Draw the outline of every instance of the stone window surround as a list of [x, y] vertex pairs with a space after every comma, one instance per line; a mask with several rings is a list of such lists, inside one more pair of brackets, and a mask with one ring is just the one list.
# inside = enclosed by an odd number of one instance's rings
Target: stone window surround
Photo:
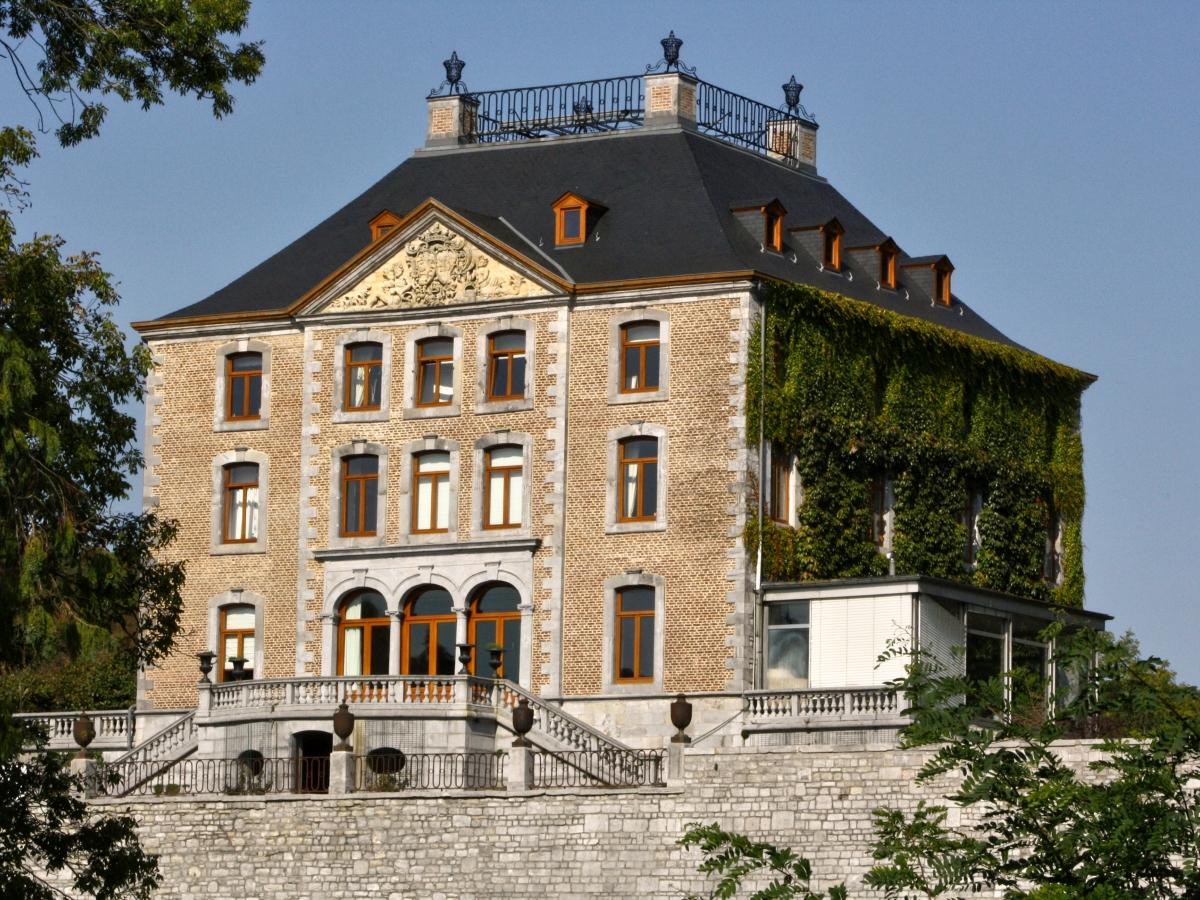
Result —
[[[388, 478], [388, 451], [385, 445], [359, 439], [333, 449], [330, 459], [329, 518], [328, 546], [334, 548], [370, 547], [383, 545], [386, 541]], [[376, 534], [372, 536], [347, 537], [341, 534], [342, 503], [341, 487], [342, 483], [342, 462], [344, 458], [358, 455], [375, 455], [378, 461]]]
[[[433, 323], [413, 330], [405, 336], [404, 399], [403, 419], [420, 419], [460, 415], [462, 400], [462, 329], [440, 323]], [[452, 403], [445, 406], [420, 407], [416, 406], [417, 367], [417, 344], [422, 340], [439, 337], [451, 339], [453, 343]]]
[[[608, 401], [609, 405], [661, 401], [669, 400], [670, 362], [670, 315], [667, 311], [643, 308], [634, 308], [613, 315], [610, 321], [610, 331], [608, 353]], [[620, 393], [621, 343], [621, 329], [624, 325], [641, 321], [653, 321], [659, 323], [660, 365], [658, 390], [634, 393]]]
[[[459, 480], [460, 460], [459, 445], [457, 441], [429, 436], [404, 444], [401, 449], [401, 475], [399, 488], [400, 544], [444, 543], [457, 540], [458, 532]], [[447, 523], [449, 528], [444, 532], [412, 533], [412, 492], [413, 460], [416, 455], [427, 451], [439, 451], [448, 452], [450, 465], [448, 493], [450, 504]]]
[[[362, 422], [388, 421], [390, 413], [390, 402], [392, 367], [392, 335], [388, 332], [363, 329], [341, 335], [335, 344], [332, 423], [336, 424]], [[355, 411], [345, 409], [345, 379], [346, 375], [345, 356], [347, 346], [361, 343], [375, 343], [382, 346], [380, 409]]]
[[[480, 437], [474, 444], [473, 457], [474, 462], [471, 519], [471, 537], [478, 539], [502, 537], [531, 537], [531, 511], [532, 489], [531, 464], [533, 445], [532, 437], [523, 433], [500, 430]], [[484, 483], [484, 455], [487, 450], [498, 446], [520, 446], [523, 452], [523, 466], [521, 514], [521, 526], [513, 528], [484, 528], [483, 515], [483, 498], [487, 487]]]
[[[663, 670], [665, 659], [665, 581], [663, 577], [635, 570], [631, 570], [621, 575], [608, 578], [604, 582], [602, 651], [602, 692], [606, 694], [645, 693], [661, 693], [663, 689]], [[616, 595], [619, 587], [644, 586], [654, 588], [654, 678], [649, 682], [620, 683], [614, 680], [615, 659], [617, 651], [616, 618]]]
[[[271, 346], [264, 342], [244, 337], [221, 345], [216, 351], [215, 376], [215, 394], [213, 418], [213, 432], [231, 432], [268, 429], [269, 425], [272, 378], [271, 373]], [[262, 375], [260, 410], [258, 419], [242, 419], [230, 421], [226, 419], [226, 360], [230, 354], [256, 352], [262, 356]]]
[[[533, 388], [535, 365], [536, 325], [531, 320], [505, 316], [480, 328], [477, 338], [476, 358], [477, 362], [476, 394], [474, 408], [476, 413], [483, 414], [530, 410], [534, 405]], [[525, 335], [526, 374], [523, 399], [488, 401], [488, 337], [505, 331], [522, 331]]]
[[[607, 465], [605, 515], [605, 534], [613, 534], [665, 531], [667, 527], [668, 446], [666, 426], [639, 422], [631, 425], [609, 430], [607, 437]], [[654, 437], [658, 440], [657, 491], [657, 506], [655, 520], [624, 522], [618, 520], [617, 513], [620, 496], [619, 492], [620, 474], [618, 470], [618, 446], [620, 441], [630, 437]]]
[[[254, 658], [248, 663], [258, 679], [263, 677], [264, 651], [264, 621], [266, 598], [262, 595], [239, 588], [233, 588], [209, 599], [207, 617], [207, 647], [218, 655], [216, 660], [220, 660], [220, 650], [218, 646], [220, 638], [220, 613], [223, 608], [238, 605], [249, 605], [254, 608], [255, 616], [254, 630], [255, 642]], [[220, 675], [214, 670], [211, 680], [216, 684]]]
[[[269, 515], [270, 509], [268, 492], [269, 486], [269, 465], [267, 454], [245, 448], [236, 448], [217, 455], [212, 461], [211, 547], [209, 552], [213, 555], [232, 555], [266, 553], [268, 548]], [[243, 462], [256, 463], [259, 468], [258, 478], [259, 490], [259, 531], [256, 540], [247, 542], [222, 543], [222, 525], [224, 493], [223, 472], [227, 465]]]
[[517, 682], [527, 688], [532, 684], [534, 636], [533, 608], [530, 586], [525, 579], [499, 562], [478, 566], [479, 570], [459, 585], [426, 567], [420, 574], [409, 575], [395, 583], [375, 575], [368, 575], [366, 569], [356, 569], [350, 572], [327, 572], [323, 609], [319, 617], [322, 624], [322, 673], [324, 677], [332, 676], [336, 668], [338, 623], [338, 607], [348, 594], [364, 588], [378, 591], [387, 601], [387, 616], [391, 619], [389, 657], [389, 675], [399, 675], [401, 667], [401, 642], [405, 603], [415, 590], [429, 586], [444, 588], [450, 593], [456, 620], [456, 644], [467, 643], [469, 601], [476, 590], [489, 583], [502, 581], [517, 590], [520, 600], [518, 607], [521, 624], [521, 664]]

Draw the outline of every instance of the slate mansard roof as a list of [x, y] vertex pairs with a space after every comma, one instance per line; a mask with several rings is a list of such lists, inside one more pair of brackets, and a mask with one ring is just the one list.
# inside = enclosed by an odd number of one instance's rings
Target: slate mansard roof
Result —
[[[154, 325], [169, 325], [173, 319], [281, 313], [370, 244], [370, 220], [386, 209], [402, 217], [432, 197], [508, 246], [562, 273], [576, 285], [736, 273], [811, 285], [991, 341], [1019, 347], [956, 297], [949, 308], [931, 304], [929, 297], [906, 296], [903, 273], [898, 291], [879, 290], [874, 278], [826, 272], [785, 232], [789, 228], [821, 225], [836, 217], [845, 229], [844, 247], [875, 245], [889, 237], [823, 178], [763, 157], [720, 140], [687, 130], [646, 130], [416, 153], [333, 215], [242, 276], [210, 296], [157, 320]], [[593, 199], [606, 207], [583, 245], [555, 249], [552, 204], [567, 190]], [[733, 211], [764, 199], [777, 199], [786, 207], [784, 253], [764, 252], [760, 239], [737, 220]], [[901, 252], [900, 266], [912, 259]]]

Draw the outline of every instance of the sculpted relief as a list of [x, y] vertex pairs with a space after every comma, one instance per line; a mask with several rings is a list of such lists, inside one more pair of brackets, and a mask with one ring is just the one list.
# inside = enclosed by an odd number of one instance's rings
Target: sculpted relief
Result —
[[435, 222], [383, 265], [348, 292], [330, 303], [326, 308], [331, 311], [433, 306], [487, 299], [517, 298], [546, 293], [544, 288], [505, 265], [482, 254], [474, 245], [439, 222]]

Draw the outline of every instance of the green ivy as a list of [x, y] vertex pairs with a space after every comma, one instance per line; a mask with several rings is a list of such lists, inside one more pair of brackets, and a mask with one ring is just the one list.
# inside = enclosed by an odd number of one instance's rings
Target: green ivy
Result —
[[[893, 482], [895, 563], [898, 574], [938, 576], [1072, 606], [1083, 605], [1082, 528], [1084, 497], [1079, 419], [1080, 397], [1092, 377], [1024, 350], [991, 342], [805, 286], [775, 284], [767, 289], [766, 361], [761, 365], [758, 333], [753, 341], [747, 391], [749, 434], [757, 436], [761, 420], [764, 439], [796, 459], [804, 493], [795, 529], [772, 523], [763, 526], [764, 576], [776, 580], [813, 580], [885, 574], [887, 563], [870, 539], [870, 483], [885, 474]], [[1060, 519], [1063, 577], [1057, 586], [1042, 579], [1047, 524]], [[960, 513], [977, 493], [983, 501], [978, 521], [980, 544], [973, 571], [962, 564], [967, 535]], [[753, 554], [758, 548], [757, 496], [752, 498], [745, 541]]]

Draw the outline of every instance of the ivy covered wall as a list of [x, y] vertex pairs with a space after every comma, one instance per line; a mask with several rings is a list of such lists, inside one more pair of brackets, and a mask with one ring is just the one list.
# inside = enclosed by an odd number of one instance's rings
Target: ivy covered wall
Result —
[[[893, 549], [897, 574], [942, 577], [1071, 606], [1083, 605], [1082, 526], [1084, 499], [1079, 396], [1092, 377], [1025, 351], [979, 339], [802, 285], [772, 285], [766, 291], [767, 331], [765, 367], [761, 365], [758, 334], [752, 343], [747, 403], [749, 436], [757, 437], [761, 415], [764, 437], [779, 451], [795, 456], [802, 494], [795, 529], [767, 521], [762, 530], [765, 580], [814, 580], [887, 574], [887, 561], [871, 539], [871, 483], [878, 478], [890, 478], [893, 489]], [[980, 539], [973, 568], [963, 563], [968, 531], [963, 513], [976, 495], [983, 501], [976, 522]], [[1058, 531], [1061, 575], [1048, 580], [1044, 574], [1048, 530]], [[747, 547], [755, 554], [759, 539], [758, 498], [753, 496], [746, 534]], [[766, 381], [760, 405], [760, 372]]]

